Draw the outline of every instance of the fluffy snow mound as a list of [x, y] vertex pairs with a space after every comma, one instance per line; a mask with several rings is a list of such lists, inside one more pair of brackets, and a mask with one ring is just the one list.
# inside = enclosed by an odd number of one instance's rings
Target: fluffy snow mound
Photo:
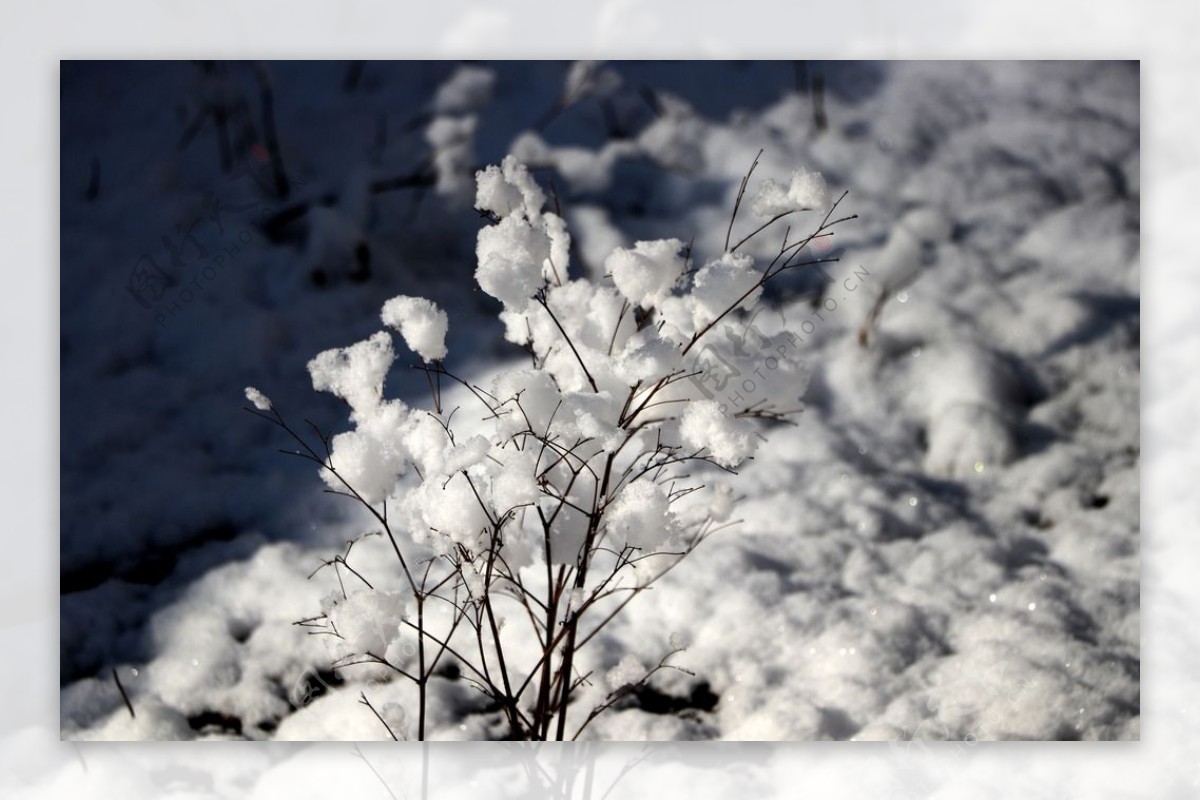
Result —
[[410, 349], [426, 361], [435, 361], [443, 359], [447, 352], [445, 341], [448, 325], [447, 315], [432, 302], [426, 299], [406, 296], [399, 296], [388, 301], [384, 306], [381, 315], [383, 323], [399, 331]]

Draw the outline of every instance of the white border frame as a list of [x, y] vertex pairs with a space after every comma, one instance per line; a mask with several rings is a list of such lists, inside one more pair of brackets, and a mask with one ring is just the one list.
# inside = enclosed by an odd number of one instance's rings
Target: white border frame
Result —
[[[619, 775], [611, 797], [1200, 797], [1200, 593], [1200, 495], [1192, 486], [1200, 475], [1194, 412], [1200, 400], [1200, 316], [1196, 315], [1200, 273], [1189, 273], [1200, 183], [1197, 155], [1200, 3], [1039, 0], [988, 4], [933, 0], [891, 4], [884, 0], [689, 2], [436, 2], [415, 4], [294, 0], [166, 4], [144, 0], [5, 3], [0, 9], [0, 97], [4, 97], [2, 212], [6, 263], [0, 330], [0, 362], [9, 378], [0, 419], [5, 421], [3, 560], [0, 564], [0, 687], [5, 688], [0, 725], [0, 795], [159, 797], [195, 793], [217, 796], [420, 797], [423, 770], [432, 796], [600, 796]], [[1143, 60], [1143, 240], [1146, 362], [1143, 366], [1143, 676], [1142, 743], [882, 744], [697, 744], [558, 746], [452, 743], [431, 746], [239, 744], [64, 744], [58, 742], [58, 59], [63, 58], [579, 58], [796, 58], [1130, 58]], [[540, 788], [527, 777], [540, 773], [553, 783]]]

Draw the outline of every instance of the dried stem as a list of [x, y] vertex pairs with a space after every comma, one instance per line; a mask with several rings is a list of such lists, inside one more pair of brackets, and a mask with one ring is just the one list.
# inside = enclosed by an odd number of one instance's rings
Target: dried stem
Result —
[[[416, 684], [418, 692], [417, 740], [427, 740], [431, 681], [443, 657], [455, 660], [467, 681], [489, 699], [489, 710], [517, 738], [566, 741], [568, 708], [592, 672], [580, 663], [580, 652], [630, 604], [716, 532], [738, 521], [719, 525], [709, 516], [686, 525], [683, 545], [644, 550], [616, 539], [606, 522], [611, 502], [632, 482], [653, 481], [671, 505], [706, 486], [690, 472], [694, 462], [733, 472], [699, 449], [663, 441], [663, 424], [676, 418], [684, 401], [671, 387], [700, 373], [682, 366], [631, 385], [619, 412], [615, 436], [555, 431], [560, 415], [573, 419], [575, 412], [560, 399], [553, 409], [532, 410], [520, 393], [501, 399], [447, 370], [440, 360], [423, 365], [438, 423], [453, 447], [455, 410], [443, 415], [442, 376], [470, 391], [486, 412], [483, 419], [507, 423], [486, 459], [505, 470], [505, 448], [533, 457], [533, 496], [502, 510], [475, 467], [419, 477], [425, 482], [465, 481], [487, 522], [467, 537], [446, 537], [444, 550], [423, 560], [402, 550], [388, 519], [388, 500], [373, 506], [335, 469], [330, 439], [309, 422], [319, 444], [311, 445], [273, 408], [250, 411], [287, 431], [300, 449], [283, 451], [313, 463], [337, 479], [328, 490], [361, 503], [380, 524], [393, 549], [415, 603], [415, 616], [399, 623], [416, 634], [416, 660], [394, 664], [376, 653], [353, 654], [336, 665], [380, 664]], [[846, 194], [842, 194], [809, 235], [791, 243], [789, 226], [778, 252], [747, 291], [678, 347], [680, 358], [762, 287], [782, 273], [837, 260], [803, 257], [805, 247], [854, 215], [833, 219]], [[730, 246], [733, 229], [752, 175], [762, 154], [760, 150], [740, 184], [725, 236], [726, 253], [735, 252], [797, 209], [777, 214]], [[597, 717], [666, 668], [674, 649], [640, 679], [615, 690], [579, 720], [570, 739], [577, 739]], [[549, 284], [532, 297], [554, 323], [594, 393], [600, 392], [593, 368], [550, 305]], [[532, 632], [539, 650], [531, 666], [516, 658], [511, 632], [506, 646], [501, 614], [510, 600], [522, 610], [516, 625], [522, 637]], [[544, 563], [525, 575], [504, 542], [527, 535], [541, 538]], [[625, 301], [614, 323], [606, 354], [611, 358], [627, 314], [642, 328], [654, 324], [656, 308], [640, 309]], [[560, 527], [577, 516], [587, 523], [578, 553], [555, 552]], [[314, 573], [331, 566], [346, 598], [342, 567], [372, 590], [366, 575], [350, 565], [351, 540], [344, 552], [323, 561]], [[732, 413], [735, 417], [780, 420], [797, 410], [778, 411], [758, 401]], [[323, 616], [297, 622], [313, 633], [341, 638], [329, 617]], [[396, 735], [363, 694], [361, 700], [396, 739]], [[449, 624], [432, 611], [441, 603], [449, 609]]]

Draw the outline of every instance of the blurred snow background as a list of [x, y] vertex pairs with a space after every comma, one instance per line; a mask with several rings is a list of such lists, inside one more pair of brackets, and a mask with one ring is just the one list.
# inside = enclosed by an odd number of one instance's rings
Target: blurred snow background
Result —
[[[776, 429], [738, 481], [740, 527], [713, 538], [610, 631], [589, 666], [607, 671], [629, 654], [653, 665], [672, 634], [689, 645], [678, 661], [697, 676], [662, 676], [654, 696], [600, 719], [589, 732], [598, 739], [888, 740], [1137, 739], [1139, 734], [1139, 316], [1140, 95], [1137, 63], [736, 62], [650, 63], [69, 63], [62, 66], [61, 358], [62, 362], [61, 735], [74, 739], [379, 739], [388, 735], [357, 701], [368, 675], [328, 670], [328, 654], [292, 622], [314, 613], [333, 576], [308, 574], [368, 525], [348, 507], [320, 494], [315, 474], [277, 454], [277, 432], [240, 411], [242, 386], [260, 386], [294, 419], [310, 417], [328, 432], [344, 429], [341, 409], [312, 391], [304, 364], [320, 350], [348, 344], [378, 329], [377, 307], [396, 293], [427, 295], [449, 311], [451, 364], [476, 377], [521, 354], [503, 343], [490, 300], [474, 289], [473, 170], [512, 152], [530, 165], [570, 225], [575, 269], [598, 275], [611, 247], [672, 235], [719, 252], [740, 179], [759, 150], [765, 151], [751, 186], [802, 167], [820, 171], [860, 219], [840, 228], [827, 252], [842, 262], [775, 289], [759, 326], [797, 330], [813, 377], [797, 427]], [[434, 738], [483, 737], [485, 716], [463, 704], [435, 704]], [[422, 403], [424, 380], [394, 369], [388, 390]], [[408, 701], [404, 685], [372, 688], [375, 702]], [[139, 713], [131, 720], [111, 675], [115, 668]], [[751, 251], [769, 259], [783, 228]], [[730, 395], [749, 377], [729, 376]]]

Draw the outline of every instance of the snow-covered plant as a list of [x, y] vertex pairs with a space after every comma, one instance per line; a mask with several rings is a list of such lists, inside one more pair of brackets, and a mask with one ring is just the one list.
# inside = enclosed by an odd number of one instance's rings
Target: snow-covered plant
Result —
[[[387, 329], [351, 346], [321, 353], [308, 364], [314, 386], [348, 402], [353, 429], [311, 446], [258, 390], [246, 390], [254, 411], [288, 431], [332, 491], [351, 496], [372, 513], [395, 554], [399, 591], [358, 570], [307, 624], [330, 636], [341, 667], [365, 663], [417, 684], [416, 738], [425, 739], [430, 684], [444, 660], [488, 698], [506, 737], [559, 740], [578, 737], [592, 720], [667, 664], [681, 646], [672, 640], [658, 666], [630, 671], [628, 658], [600, 679], [581, 669], [581, 652], [639, 595], [716, 531], [732, 523], [732, 488], [715, 482], [754, 455], [763, 419], [780, 420], [796, 409], [804, 380], [793, 333], [742, 323], [769, 281], [781, 273], [829, 260], [809, 257], [807, 246], [838, 223], [819, 176], [799, 171], [789, 191], [768, 183], [762, 224], [731, 246], [733, 229], [753, 166], [742, 183], [721, 252], [702, 262], [681, 239], [646, 241], [612, 251], [605, 265], [610, 281], [571, 277], [567, 225], [545, 207], [545, 195], [524, 166], [512, 157], [477, 173], [476, 207], [491, 221], [478, 233], [476, 282], [501, 304], [507, 339], [529, 350], [532, 366], [512, 366], [477, 384], [446, 367], [448, 315], [428, 300], [399, 296], [383, 305], [382, 320], [418, 356], [433, 394], [433, 409], [416, 409], [384, 396], [384, 379], [397, 356]], [[789, 226], [773, 259], [760, 265], [741, 248], [777, 220], [819, 203], [827, 207], [808, 235], [793, 240]], [[571, 708], [586, 681], [596, 702], [586, 709]], [[393, 709], [377, 717], [399, 738], [388, 720], [405, 719]], [[464, 405], [446, 409], [451, 391]]]

